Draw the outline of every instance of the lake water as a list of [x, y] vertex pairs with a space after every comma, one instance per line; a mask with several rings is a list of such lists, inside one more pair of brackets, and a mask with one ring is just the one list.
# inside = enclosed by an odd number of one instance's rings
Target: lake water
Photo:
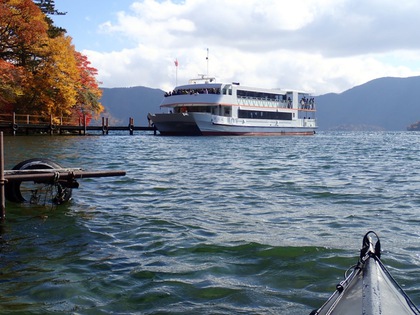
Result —
[[0, 251], [0, 314], [306, 314], [318, 307], [331, 295], [347, 268], [356, 263], [364, 234], [370, 230], [376, 231], [381, 239], [383, 262], [416, 304], [420, 305], [420, 134], [413, 132], [322, 132], [310, 137], [164, 137], [143, 133], [135, 135], [5, 137], [6, 170], [20, 162], [34, 157], [51, 159], [66, 167], [81, 167], [87, 170], [126, 170], [125, 177], [79, 179], [80, 189], [73, 189], [73, 198], [68, 204], [56, 207], [36, 207], [7, 203], [7, 219], [1, 226]]

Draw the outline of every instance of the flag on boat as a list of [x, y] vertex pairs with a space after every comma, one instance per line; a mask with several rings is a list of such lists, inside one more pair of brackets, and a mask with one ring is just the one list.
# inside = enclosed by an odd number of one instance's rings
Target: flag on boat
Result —
[[178, 67], [178, 60], [176, 58], [174, 62], [176, 67]]

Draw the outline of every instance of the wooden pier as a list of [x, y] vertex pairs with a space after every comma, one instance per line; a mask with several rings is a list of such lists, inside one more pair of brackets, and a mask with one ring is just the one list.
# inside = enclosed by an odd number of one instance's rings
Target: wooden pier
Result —
[[25, 115], [12, 113], [14, 114], [0, 114], [0, 130], [6, 133], [15, 135], [20, 134], [25, 134], [27, 135], [40, 133], [54, 135], [87, 135], [90, 130], [103, 135], [108, 135], [110, 131], [126, 131], [133, 136], [135, 131], [153, 131], [154, 135], [158, 132], [154, 126], [136, 126], [134, 123], [134, 119], [130, 117], [127, 125], [121, 126], [113, 126], [109, 124], [109, 118], [102, 117], [102, 121], [101, 125], [93, 125], [87, 124], [86, 116], [79, 118], [79, 121], [77, 125], [67, 122], [61, 118], [53, 117], [51, 114], [49, 117], [34, 115]]
[[[48, 166], [41, 169], [37, 167], [29, 167], [25, 169], [15, 169], [6, 171], [4, 168], [4, 151], [3, 132], [0, 130], [0, 220], [4, 220], [6, 216], [6, 208], [5, 203], [7, 195], [6, 194], [6, 185], [9, 184], [21, 198], [22, 197], [19, 190], [21, 182], [31, 182], [40, 183], [51, 186], [58, 186], [62, 193], [66, 190], [70, 190], [68, 197], [71, 197], [71, 188], [77, 188], [78, 184], [74, 179], [83, 178], [105, 177], [118, 176], [125, 176], [127, 172], [119, 170], [93, 171], [86, 171], [79, 169], [57, 168], [52, 168], [43, 160], [39, 160], [41, 166]], [[35, 160], [37, 159], [34, 159], [23, 162], [23, 163]], [[57, 165], [56, 163], [52, 163], [53, 165]], [[24, 201], [23, 197], [20, 201]], [[62, 201], [67, 201], [67, 199]]]

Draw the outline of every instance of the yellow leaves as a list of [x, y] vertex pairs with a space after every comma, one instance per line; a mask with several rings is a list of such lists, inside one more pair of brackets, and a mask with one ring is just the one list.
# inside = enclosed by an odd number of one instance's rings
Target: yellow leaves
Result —
[[101, 93], [95, 78], [97, 70], [89, 66], [89, 62], [86, 57], [77, 52], [72, 44], [72, 39], [62, 33], [52, 37], [48, 37], [48, 26], [45, 16], [32, 0], [0, 0], [0, 104], [12, 104], [15, 112], [59, 115], [66, 114], [73, 114], [76, 108], [85, 112], [101, 112], [103, 108], [99, 101]]
[[[0, 60], [0, 105], [3, 104], [3, 109], [2, 107], [3, 112], [10, 111], [11, 107], [9, 106], [15, 101], [16, 97], [22, 95], [23, 92], [21, 88], [19, 88], [19, 82], [21, 77], [20, 68], [16, 67], [9, 63], [2, 60]], [[6, 105], [9, 108], [5, 108]]]
[[70, 39], [63, 36], [59, 36], [48, 40], [47, 44], [44, 48], [44, 57], [38, 67], [37, 72], [37, 76], [40, 80], [36, 83], [42, 88], [38, 90], [39, 96], [39, 101], [46, 104], [48, 114], [69, 113], [71, 108], [76, 102], [77, 91], [75, 87], [77, 86], [78, 73], [76, 61], [74, 57], [74, 48], [71, 44]]

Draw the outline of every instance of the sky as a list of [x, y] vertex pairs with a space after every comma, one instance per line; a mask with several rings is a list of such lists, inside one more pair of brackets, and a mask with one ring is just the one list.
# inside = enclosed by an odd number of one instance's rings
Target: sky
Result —
[[175, 85], [186, 84], [188, 80], [204, 74], [214, 77], [223, 82], [238, 82], [242, 85], [267, 88], [289, 88], [303, 90], [319, 95], [330, 93], [339, 93], [377, 78], [386, 77], [407, 77], [420, 75], [420, 1], [415, 0], [186, 0], [55, 0], [55, 8], [67, 15], [52, 17], [56, 25], [65, 28], [77, 50], [87, 56], [93, 67], [98, 69], [98, 79], [101, 87], [122, 87], [143, 86], [170, 91]]

